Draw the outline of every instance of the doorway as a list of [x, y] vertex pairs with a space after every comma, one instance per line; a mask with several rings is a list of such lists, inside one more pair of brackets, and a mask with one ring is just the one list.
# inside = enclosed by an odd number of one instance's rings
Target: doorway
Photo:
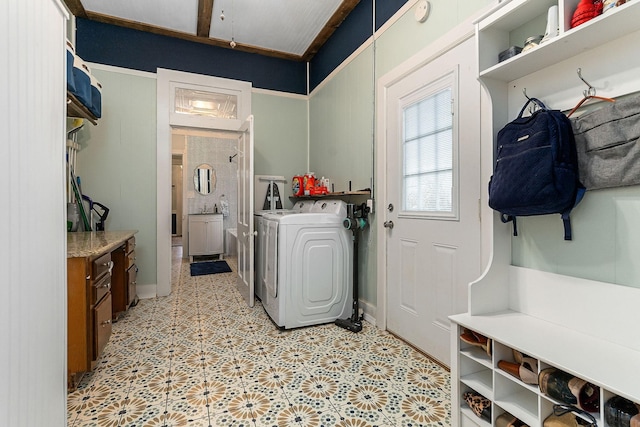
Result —
[[[237, 132], [243, 123], [243, 119], [251, 115], [251, 83], [165, 69], [157, 69], [157, 195], [156, 199], [157, 213], [157, 275], [156, 296], [168, 296], [171, 292], [171, 214], [171, 199], [172, 135], [175, 130], [182, 129], [216, 130]], [[229, 101], [224, 105], [234, 105], [234, 111], [225, 111], [223, 116], [210, 109], [203, 113], [189, 109], [188, 95], [202, 92], [221, 96]], [[212, 108], [214, 104], [208, 103]]]

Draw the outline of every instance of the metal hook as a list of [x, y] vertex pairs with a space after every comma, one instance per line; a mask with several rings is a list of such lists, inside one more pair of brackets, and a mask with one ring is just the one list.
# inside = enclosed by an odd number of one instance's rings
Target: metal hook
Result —
[[597, 95], [596, 94], [596, 89], [586, 81], [583, 77], [581, 73], [581, 68], [578, 68], [577, 71], [578, 77], [588, 86], [588, 90], [584, 90], [583, 93], [584, 97], [593, 96]]
[[[535, 113], [538, 108], [538, 106], [536, 102], [533, 102], [532, 105], [529, 106], [529, 113], [531, 114]], [[526, 97], [528, 101], [532, 101], [531, 97], [528, 96], [526, 90], [526, 86], [522, 91], [524, 96]]]

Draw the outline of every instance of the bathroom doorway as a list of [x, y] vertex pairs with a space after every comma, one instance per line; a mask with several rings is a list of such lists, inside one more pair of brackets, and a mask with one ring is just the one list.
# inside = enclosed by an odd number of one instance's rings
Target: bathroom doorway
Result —
[[[157, 191], [156, 199], [157, 209], [157, 273], [156, 296], [165, 296], [171, 294], [171, 216], [167, 213], [171, 212], [171, 171], [172, 137], [174, 133], [185, 129], [203, 131], [216, 129], [224, 133], [234, 133], [233, 139], [237, 144], [240, 129], [244, 122], [242, 117], [249, 117], [251, 113], [251, 83], [159, 68], [157, 74]], [[221, 97], [229, 101], [224, 103], [205, 103], [208, 109], [207, 115], [193, 109], [193, 102], [189, 103], [189, 96], [204, 93], [216, 99]], [[192, 180], [188, 172], [187, 160], [183, 157], [183, 185]], [[185, 240], [185, 225], [183, 221], [183, 248], [188, 248], [188, 236]], [[233, 106], [233, 110], [218, 111], [221, 105]], [[183, 208], [183, 217], [189, 212]], [[189, 190], [184, 192], [189, 196]]]

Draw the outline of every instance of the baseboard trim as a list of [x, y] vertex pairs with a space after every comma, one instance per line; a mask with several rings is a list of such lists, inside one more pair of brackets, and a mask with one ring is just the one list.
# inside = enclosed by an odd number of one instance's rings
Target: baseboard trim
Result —
[[136, 291], [139, 299], [148, 299], [155, 298], [157, 295], [157, 285], [155, 284], [148, 284], [144, 285], [137, 285], [136, 287]]

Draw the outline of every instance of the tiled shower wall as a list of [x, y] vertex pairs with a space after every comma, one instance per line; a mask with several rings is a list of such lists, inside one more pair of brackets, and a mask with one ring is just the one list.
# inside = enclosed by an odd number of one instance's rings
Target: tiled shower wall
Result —
[[[238, 158], [234, 157], [230, 163], [229, 158], [237, 154], [237, 141], [233, 139], [226, 139], [211, 137], [187, 136], [187, 174], [190, 178], [187, 185], [188, 192], [188, 213], [200, 213], [206, 204], [207, 210], [213, 211], [215, 204], [221, 213], [220, 201], [223, 194], [229, 205], [229, 215], [224, 217], [224, 229], [236, 228], [237, 208], [237, 176]], [[200, 164], [208, 164], [213, 167], [216, 177], [216, 186], [210, 195], [203, 195], [194, 191], [193, 172]]]

